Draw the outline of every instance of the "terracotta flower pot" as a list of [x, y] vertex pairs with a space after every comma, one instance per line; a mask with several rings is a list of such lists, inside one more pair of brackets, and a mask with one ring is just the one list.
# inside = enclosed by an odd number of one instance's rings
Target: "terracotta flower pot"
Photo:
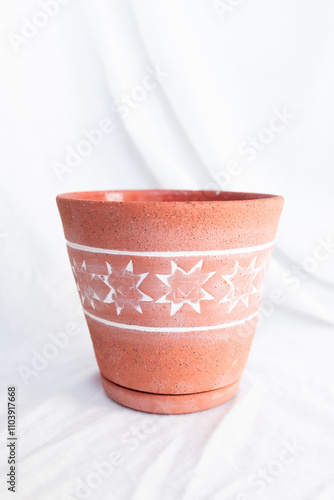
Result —
[[114, 400], [128, 407], [153, 413], [185, 413], [206, 409], [221, 404], [235, 395], [247, 360], [254, 332], [266, 274], [284, 199], [279, 196], [243, 193], [198, 191], [146, 190], [140, 191], [106, 191], [63, 194], [56, 197], [64, 228], [70, 261], [90, 332], [105, 391]]

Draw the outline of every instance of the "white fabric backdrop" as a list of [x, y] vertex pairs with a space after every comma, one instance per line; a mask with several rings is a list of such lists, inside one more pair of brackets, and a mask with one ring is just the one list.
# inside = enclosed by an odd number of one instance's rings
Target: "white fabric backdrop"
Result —
[[[21, 0], [0, 6], [1, 228], [1, 415], [5, 423], [6, 385], [18, 386], [18, 498], [40, 500], [84, 498], [101, 499], [251, 500], [256, 499], [332, 500], [334, 496], [334, 372], [332, 359], [334, 312], [333, 142], [334, 124], [334, 4], [329, 0], [243, 0], [210, 1], [100, 0], [96, 2], [69, 0]], [[56, 194], [68, 191], [151, 187], [225, 189], [283, 194], [286, 200], [266, 288], [260, 323], [238, 395], [231, 402], [212, 410], [184, 416], [154, 416], [126, 409], [107, 399], [102, 390], [87, 328], [84, 322], [69, 265], [55, 202]], [[6, 487], [6, 428], [1, 434], [1, 498], [12, 498]], [[64, 344], [51, 359], [36, 361], [60, 336]], [[272, 299], [279, 294], [280, 303]]]

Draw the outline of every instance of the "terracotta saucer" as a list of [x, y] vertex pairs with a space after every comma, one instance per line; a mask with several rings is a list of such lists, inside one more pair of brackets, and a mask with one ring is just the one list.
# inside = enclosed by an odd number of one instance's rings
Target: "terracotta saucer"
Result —
[[163, 414], [184, 414], [204, 410], [218, 406], [234, 397], [237, 392], [239, 386], [240, 380], [221, 388], [204, 392], [192, 394], [181, 394], [173, 395], [155, 394], [137, 391], [123, 387], [112, 382], [101, 375], [102, 383], [106, 394], [113, 400], [121, 405], [145, 412]]

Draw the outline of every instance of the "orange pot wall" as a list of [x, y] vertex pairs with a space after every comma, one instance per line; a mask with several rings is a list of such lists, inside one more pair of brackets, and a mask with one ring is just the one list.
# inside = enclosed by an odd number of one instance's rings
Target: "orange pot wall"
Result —
[[123, 404], [140, 410], [167, 413], [180, 413], [208, 408], [227, 400], [235, 394], [249, 353], [276, 231], [284, 200], [278, 196], [241, 193], [155, 190], [73, 193], [58, 196], [57, 201], [63, 224], [71, 264], [91, 335], [105, 390], [110, 397]]

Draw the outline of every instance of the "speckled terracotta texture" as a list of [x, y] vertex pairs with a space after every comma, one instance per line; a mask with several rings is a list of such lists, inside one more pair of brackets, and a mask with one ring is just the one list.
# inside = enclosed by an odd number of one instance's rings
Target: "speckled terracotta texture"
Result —
[[215, 406], [231, 398], [235, 394], [248, 357], [263, 291], [263, 287], [283, 202], [283, 197], [256, 194], [219, 192], [154, 190], [150, 191], [108, 191], [64, 194], [56, 197], [63, 224], [70, 260], [91, 335], [105, 391], [114, 400], [126, 406], [145, 411], [160, 413], [185, 413]]

